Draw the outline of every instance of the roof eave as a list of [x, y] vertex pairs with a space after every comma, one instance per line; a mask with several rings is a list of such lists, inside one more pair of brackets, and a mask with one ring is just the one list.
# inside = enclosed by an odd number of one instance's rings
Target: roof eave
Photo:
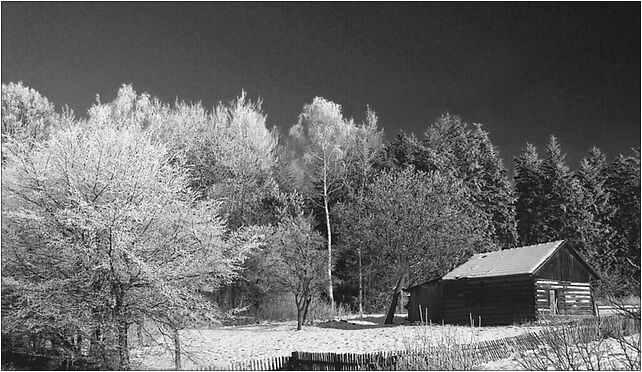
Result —
[[566, 240], [562, 240], [562, 243], [560, 244], [548, 254], [546, 258], [543, 260], [533, 269], [530, 272], [531, 275], [535, 273], [548, 262], [559, 249], [564, 246], [567, 242]]
[[539, 264], [531, 273], [533, 275], [551, 259], [555, 253], [563, 247], [567, 246], [572, 255], [579, 259], [582, 264], [594, 275], [595, 275], [596, 279], [601, 280], [601, 277], [586, 261], [571, 245], [567, 244], [568, 242], [565, 238], [562, 243], [553, 250], [546, 259]]
[[467, 277], [447, 278], [442, 278], [442, 281], [446, 281], [467, 280], [486, 279], [507, 278], [522, 276], [527, 276], [531, 277], [534, 275], [531, 273], [525, 272], [523, 273], [518, 273], [502, 275], [484, 276]]

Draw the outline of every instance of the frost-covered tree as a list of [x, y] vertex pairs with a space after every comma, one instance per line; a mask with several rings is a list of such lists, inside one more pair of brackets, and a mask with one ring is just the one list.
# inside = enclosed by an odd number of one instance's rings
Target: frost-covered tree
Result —
[[63, 125], [73, 120], [73, 112], [66, 108], [61, 115], [56, 113], [54, 105], [45, 97], [35, 90], [25, 86], [20, 82], [14, 83], [2, 84], [2, 150], [3, 154], [2, 161], [4, 167], [6, 154], [13, 143], [19, 143], [31, 146], [35, 143], [45, 141], [54, 129]]
[[[152, 140], [149, 132], [143, 131], [139, 118], [132, 117], [121, 123], [109, 125], [108, 119], [91, 117], [85, 124], [55, 133], [47, 142], [30, 149], [17, 149], [9, 154], [14, 165], [3, 174], [2, 235], [2, 284], [12, 288], [15, 295], [12, 310], [2, 312], [3, 330], [35, 332], [50, 329], [74, 328], [88, 337], [96, 330], [111, 338], [118, 349], [117, 369], [129, 369], [128, 326], [146, 319], [160, 325], [178, 327], [216, 314], [216, 310], [198, 294], [199, 289], [217, 286], [233, 278], [249, 244], [248, 240], [230, 242], [223, 239], [224, 227], [219, 217], [218, 204], [212, 201], [199, 201], [189, 186], [189, 179], [185, 170], [173, 163], [166, 147]], [[96, 107], [92, 112], [102, 111], [105, 107]]]
[[266, 115], [262, 112], [261, 101], [253, 102], [248, 99], [246, 93], [242, 92], [241, 96], [227, 104], [219, 103], [212, 112], [208, 112], [199, 104], [177, 103], [152, 130], [189, 169], [191, 176], [191, 186], [203, 196], [223, 200], [223, 212], [227, 217], [227, 225], [233, 229], [262, 221], [260, 204], [264, 198], [273, 197], [278, 189], [273, 175], [276, 164], [278, 140], [276, 130], [269, 130], [266, 126]]
[[327, 244], [327, 287], [328, 295], [332, 308], [334, 308], [334, 301], [332, 277], [332, 232], [330, 210], [330, 200], [333, 194], [345, 187], [346, 156], [355, 127], [353, 122], [344, 119], [339, 105], [320, 97], [316, 97], [311, 103], [304, 106], [297, 123], [290, 130], [290, 134], [303, 151], [303, 173], [310, 186], [317, 186], [319, 190], [309, 190], [312, 195], [317, 191], [322, 204], [325, 221]]
[[16, 84], [14, 83], [2, 84], [2, 141], [3, 143], [10, 138], [22, 141], [40, 141], [44, 140], [48, 137], [50, 130], [56, 119], [55, 107], [47, 98], [42, 96], [35, 90], [25, 86], [20, 82]]

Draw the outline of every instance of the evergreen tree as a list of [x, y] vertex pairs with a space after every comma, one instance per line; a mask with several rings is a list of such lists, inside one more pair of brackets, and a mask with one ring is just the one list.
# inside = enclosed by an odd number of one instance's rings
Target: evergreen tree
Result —
[[546, 156], [540, 166], [542, 178], [542, 203], [540, 208], [541, 230], [540, 241], [550, 241], [560, 239], [575, 239], [578, 231], [578, 224], [587, 216], [583, 216], [582, 203], [583, 195], [579, 182], [573, 175], [565, 161], [565, 157], [555, 136], [551, 136], [546, 151]]
[[540, 226], [541, 220], [540, 216], [543, 196], [542, 195], [542, 176], [540, 170], [541, 160], [538, 155], [537, 150], [532, 144], [528, 144], [520, 155], [514, 158], [515, 168], [514, 183], [515, 181], [515, 190], [517, 198], [516, 203], [516, 209], [517, 229], [521, 245], [527, 245], [534, 244], [540, 241]]
[[580, 163], [580, 167], [577, 173], [577, 177], [584, 188], [587, 192], [585, 195], [588, 209], [593, 214], [603, 221], [608, 220], [612, 208], [609, 204], [610, 200], [610, 195], [605, 186], [607, 178], [607, 165], [606, 157], [598, 148], [593, 147], [586, 156]]
[[614, 276], [619, 277], [621, 284], [617, 290], [621, 294], [639, 293], [640, 261], [640, 148], [635, 148], [630, 156], [618, 156], [607, 169], [607, 178], [605, 185], [611, 196], [610, 201], [615, 210], [610, 220], [609, 226], [615, 231], [614, 246], [616, 261], [614, 271]]
[[[461, 179], [469, 191], [474, 204], [487, 215], [491, 223], [492, 235], [495, 242], [499, 245], [505, 247], [514, 247], [517, 242], [514, 204], [515, 200], [514, 193], [507, 176], [507, 172], [498, 150], [491, 142], [487, 132], [483, 130], [481, 124], [473, 124], [472, 129], [457, 116], [447, 114], [439, 118], [436, 123], [429, 127], [426, 131], [421, 142], [425, 150], [422, 156], [431, 158], [434, 166], [442, 173], [452, 169], [457, 178]], [[429, 160], [424, 160], [425, 165]]]
[[409, 134], [402, 131], [395, 138], [384, 146], [383, 150], [375, 162], [375, 167], [380, 170], [400, 170], [410, 165], [412, 165], [416, 170], [428, 172], [443, 168], [445, 163], [441, 161], [440, 154], [436, 153], [425, 148], [419, 139], [413, 133]]
[[494, 241], [503, 247], [514, 247], [517, 242], [514, 204], [515, 196], [507, 176], [507, 171], [497, 149], [491, 142], [487, 132], [483, 130], [481, 124], [474, 124], [471, 128], [457, 116], [448, 114], [441, 117], [424, 132], [423, 136], [419, 139], [412, 134], [401, 133], [390, 143], [386, 146], [382, 155], [377, 164], [380, 169], [403, 169], [411, 164], [417, 171], [449, 173], [462, 181], [464, 186], [468, 189], [475, 206], [481, 209], [492, 222], [491, 226]]
[[584, 223], [585, 228], [581, 235], [583, 240], [580, 249], [590, 263], [603, 272], [611, 271], [614, 264], [616, 252], [614, 242], [614, 230], [609, 226], [609, 222], [615, 211], [611, 201], [611, 196], [605, 185], [607, 180], [607, 167], [606, 156], [594, 146], [580, 163], [580, 168], [575, 174], [582, 187], [583, 199], [581, 204], [584, 211], [585, 218]]

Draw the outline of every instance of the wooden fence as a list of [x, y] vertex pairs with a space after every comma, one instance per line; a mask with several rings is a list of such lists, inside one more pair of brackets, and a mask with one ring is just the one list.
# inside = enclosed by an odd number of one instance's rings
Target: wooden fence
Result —
[[[404, 369], [408, 362], [418, 361], [420, 363], [409, 365], [414, 366], [428, 365], [442, 370], [447, 368], [438, 368], [443, 360], [453, 356], [467, 360], [471, 367], [509, 357], [550, 345], [551, 334], [556, 332], [556, 328], [546, 328], [537, 332], [532, 332], [512, 337], [467, 344], [458, 344], [442, 346], [427, 346], [417, 350], [384, 351], [371, 353], [332, 353], [294, 352], [290, 355], [264, 359], [238, 362], [223, 366], [202, 367], [198, 370], [267, 371], [290, 370], [331, 370], [344, 371], [367, 370], [395, 370]], [[560, 323], [554, 327], [570, 327], [576, 331], [567, 333], [567, 335], [573, 334], [569, 342], [589, 342], [595, 340], [597, 327], [607, 334], [611, 334], [610, 329], [618, 328], [622, 335], [637, 334], [640, 330], [640, 320], [615, 317], [605, 317], [601, 319], [591, 318], [567, 321]]]
[[632, 312], [637, 312], [639, 313], [641, 309], [640, 305], [629, 304], [627, 305], [597, 305], [598, 313], [608, 313], [612, 314]]
[[[295, 351], [289, 356], [285, 356], [231, 363], [225, 366], [200, 367], [201, 371], [223, 370], [242, 371], [267, 371], [290, 370], [328, 370], [345, 371], [368, 370], [395, 370], [401, 359], [413, 359], [422, 358], [426, 360], [442, 357], [444, 351], [443, 347], [435, 346], [428, 346], [419, 350], [408, 350], [384, 351], [369, 353], [324, 353]], [[459, 353], [471, 359], [475, 365], [510, 357], [513, 353], [536, 349], [540, 344], [538, 333], [528, 333], [522, 335], [500, 339], [468, 344], [455, 345]]]

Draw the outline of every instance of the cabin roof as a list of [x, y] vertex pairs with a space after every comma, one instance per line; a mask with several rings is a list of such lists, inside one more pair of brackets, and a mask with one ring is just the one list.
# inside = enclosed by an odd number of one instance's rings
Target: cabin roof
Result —
[[503, 276], [525, 274], [533, 274], [565, 241], [562, 240], [528, 246], [478, 254], [473, 255], [469, 260], [443, 276], [443, 280], [451, 280], [463, 278], [477, 278]]
[[435, 277], [427, 281], [416, 284], [413, 285], [406, 288], [402, 288], [404, 292], [409, 292], [414, 288], [427, 285], [430, 284], [438, 283], [442, 278], [443, 277]]

